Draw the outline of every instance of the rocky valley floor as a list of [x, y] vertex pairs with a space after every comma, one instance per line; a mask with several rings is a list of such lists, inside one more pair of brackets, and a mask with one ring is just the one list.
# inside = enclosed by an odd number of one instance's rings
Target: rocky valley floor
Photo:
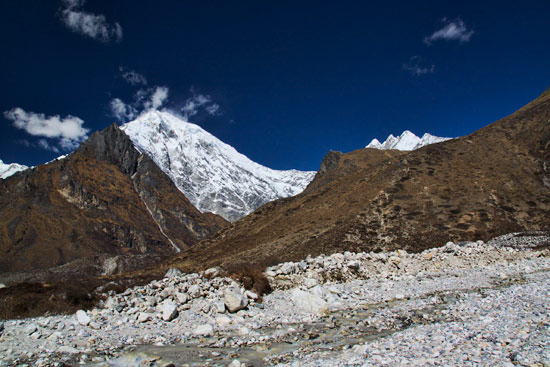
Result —
[[117, 294], [109, 293], [99, 308], [74, 314], [0, 322], [0, 366], [233, 366], [429, 366], [550, 366], [550, 238], [544, 232], [503, 236], [488, 242], [451, 243], [416, 254], [400, 251], [389, 253], [346, 253], [307, 259], [296, 263], [284, 263], [267, 269], [265, 274], [274, 290], [260, 302], [256, 295], [231, 279], [220, 276], [217, 268], [199, 274], [184, 274], [172, 269], [164, 279]]

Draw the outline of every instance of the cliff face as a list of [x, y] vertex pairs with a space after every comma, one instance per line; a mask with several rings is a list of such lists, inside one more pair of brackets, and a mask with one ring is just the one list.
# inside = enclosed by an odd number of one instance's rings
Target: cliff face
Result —
[[138, 152], [131, 141], [115, 124], [103, 130], [94, 134], [74, 152], [64, 159], [22, 172], [0, 182], [0, 272], [29, 271], [62, 265], [78, 260], [91, 267], [103, 255], [146, 255], [151, 257], [172, 255], [223, 228], [228, 222], [216, 215], [200, 213], [174, 185], [168, 176], [161, 171], [148, 156]]
[[343, 251], [371, 251], [403, 249], [416, 252], [448, 241], [485, 240], [508, 232], [550, 229], [550, 93], [546, 92], [534, 101], [510, 116], [487, 126], [467, 136], [428, 146], [409, 152], [390, 150], [363, 149], [345, 154], [331, 152], [325, 158], [317, 175], [303, 193], [295, 197], [269, 203], [185, 253], [178, 255], [181, 265], [196, 267], [246, 261], [261, 263], [304, 259], [307, 255], [327, 254]]

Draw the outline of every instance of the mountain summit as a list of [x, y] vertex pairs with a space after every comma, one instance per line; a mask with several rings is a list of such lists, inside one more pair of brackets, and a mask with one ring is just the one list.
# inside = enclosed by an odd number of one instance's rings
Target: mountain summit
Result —
[[441, 142], [452, 139], [447, 137], [439, 137], [426, 133], [421, 138], [417, 136], [409, 130], [405, 130], [399, 137], [396, 137], [391, 133], [386, 140], [382, 143], [377, 139], [373, 139], [366, 147], [367, 148], [386, 150], [394, 149], [404, 151], [412, 151], [428, 145]]
[[316, 173], [293, 170], [274, 170], [254, 162], [227, 144], [218, 139], [197, 125], [185, 121], [168, 112], [149, 111], [134, 120], [120, 127], [127, 134], [141, 152], [148, 154], [155, 162], [172, 180], [197, 209], [203, 212], [213, 212], [233, 222], [266, 203], [281, 198], [293, 196], [303, 191]]

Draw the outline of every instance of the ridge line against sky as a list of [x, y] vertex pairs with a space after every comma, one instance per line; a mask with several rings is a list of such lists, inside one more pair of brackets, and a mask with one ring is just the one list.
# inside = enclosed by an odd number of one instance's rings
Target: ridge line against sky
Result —
[[[106, 1], [64, 0], [45, 5], [24, 0], [19, 4], [1, 4], [5, 28], [17, 28], [18, 15], [25, 14], [23, 25], [30, 31], [3, 35], [4, 44], [12, 53], [2, 62], [11, 75], [2, 77], [4, 102], [0, 104], [4, 117], [1, 159], [31, 165], [51, 160], [54, 155], [71, 151], [94, 131], [102, 129], [114, 120], [124, 124], [148, 109], [166, 109], [204, 128], [252, 159], [275, 169], [316, 169], [323, 155], [330, 149], [347, 151], [360, 148], [373, 138], [396, 134], [408, 129], [419, 135], [460, 136], [471, 132], [513, 111], [536, 96], [550, 81], [550, 73], [541, 66], [550, 59], [550, 51], [541, 52], [534, 34], [549, 24], [540, 14], [550, 6], [541, 2], [524, 13], [501, 5], [502, 20], [490, 21], [480, 15], [496, 11], [488, 1], [485, 6], [467, 1], [460, 6], [434, 7], [423, 13], [424, 5], [412, 13], [405, 1], [397, 1], [395, 8], [409, 14], [392, 20], [390, 8], [369, 6], [379, 14], [372, 15], [359, 5], [334, 9], [335, 5], [316, 6], [312, 3], [290, 14], [284, 2], [280, 7], [244, 4], [230, 13], [219, 3], [218, 8], [198, 5], [188, 8], [177, 2], [168, 2], [164, 9], [139, 1], [114, 4]], [[491, 58], [508, 52], [495, 35], [531, 51], [508, 60]], [[41, 40], [50, 59], [29, 61], [27, 44]], [[516, 85], [516, 90], [487, 99], [512, 72], [518, 73], [506, 86]], [[171, 14], [184, 9], [198, 16], [185, 22]], [[510, 19], [518, 20], [514, 33], [498, 28], [510, 23]], [[275, 19], [287, 27], [267, 26], [266, 19]], [[31, 72], [35, 78], [35, 91], [29, 88], [33, 81], [24, 74]], [[386, 54], [382, 63], [377, 57], [376, 50]], [[364, 41], [364, 50], [356, 50], [359, 41]], [[198, 28], [196, 21], [210, 19]], [[402, 108], [395, 110], [390, 97]], [[148, 15], [159, 20], [144, 22]], [[18, 77], [25, 82], [16, 85]]]

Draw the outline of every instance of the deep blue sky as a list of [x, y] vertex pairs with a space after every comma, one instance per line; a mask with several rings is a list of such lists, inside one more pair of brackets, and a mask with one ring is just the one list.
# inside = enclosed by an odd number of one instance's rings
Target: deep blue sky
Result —
[[[116, 120], [109, 107], [114, 97], [130, 104], [137, 90], [165, 86], [170, 90], [163, 107], [179, 110], [193, 96], [210, 96], [210, 105], [219, 105], [218, 114], [210, 115], [202, 108], [190, 119], [252, 159], [273, 168], [317, 170], [323, 156], [331, 149], [349, 151], [363, 147], [373, 138], [384, 139], [389, 133], [398, 134], [407, 128], [418, 135], [428, 132], [441, 136], [465, 135], [511, 113], [534, 98], [550, 85], [550, 1], [458, 1], [451, 5], [443, 1], [359, 1], [355, 2], [243, 1], [137, 1], [90, 0], [82, 4], [73, 0], [73, 11], [79, 14], [104, 15], [107, 28], [120, 24], [122, 36], [119, 40], [114, 30], [102, 41], [70, 29], [63, 21], [63, 10], [70, 7], [61, 1], [19, 0], [0, 2], [0, 31], [2, 43], [0, 62], [0, 113], [18, 107], [29, 113], [79, 117], [90, 132], [104, 128]], [[33, 135], [15, 127], [12, 119], [0, 114], [0, 157], [3, 161], [35, 165], [50, 160], [63, 152], [58, 138]], [[465, 26], [460, 37], [424, 39], [451, 24]], [[121, 75], [120, 67], [143, 74], [148, 86], [128, 84]], [[58, 153], [39, 147], [40, 139], [62, 150]]]

